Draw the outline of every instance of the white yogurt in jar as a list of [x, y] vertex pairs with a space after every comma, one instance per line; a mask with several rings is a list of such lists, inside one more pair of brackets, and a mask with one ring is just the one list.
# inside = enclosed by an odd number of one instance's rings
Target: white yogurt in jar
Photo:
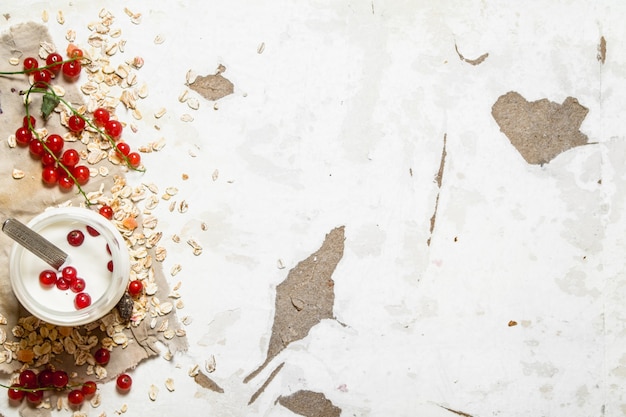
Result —
[[[39, 280], [39, 274], [45, 270], [53, 270], [50, 266], [18, 244], [14, 244], [10, 256], [10, 278], [13, 291], [20, 302], [31, 314], [49, 323], [64, 326], [75, 326], [89, 323], [98, 320], [113, 310], [127, 288], [130, 270], [130, 260], [126, 242], [113, 223], [103, 217], [96, 211], [87, 208], [69, 207], [62, 207], [47, 210], [31, 220], [27, 226], [45, 237], [69, 255], [65, 265], [76, 267], [77, 276], [85, 280], [85, 288], [83, 292], [90, 295], [91, 305], [77, 310], [75, 303], [76, 294], [71, 289], [61, 290], [56, 286], [43, 286]], [[67, 235], [73, 230], [80, 230], [84, 236], [84, 242], [78, 246], [71, 246], [67, 240]], [[87, 229], [87, 224], [99, 232], [99, 236], [91, 236]], [[109, 271], [107, 264], [112, 260], [113, 272]], [[57, 276], [61, 276], [61, 271], [57, 271]], [[111, 254], [106, 250], [108, 244]]]
[[[104, 294], [111, 283], [112, 272], [108, 270], [107, 264], [113, 259], [107, 251], [107, 242], [103, 235], [91, 236], [88, 232], [85, 224], [78, 221], [64, 221], [46, 226], [39, 231], [40, 234], [68, 254], [68, 259], [63, 266], [73, 266], [77, 271], [77, 276], [85, 280], [85, 293], [89, 294], [93, 304]], [[20, 267], [25, 286], [32, 296], [51, 309], [60, 312], [68, 312], [76, 310], [74, 302], [76, 294], [71, 289], [61, 290], [54, 285], [44, 287], [39, 280], [39, 274], [45, 270], [52, 270], [52, 268], [39, 258], [28, 251], [24, 251], [20, 261]], [[73, 246], [68, 243], [67, 234], [73, 230], [80, 230], [84, 235], [84, 242], [79, 246]], [[57, 271], [57, 275], [61, 277], [61, 271]]]

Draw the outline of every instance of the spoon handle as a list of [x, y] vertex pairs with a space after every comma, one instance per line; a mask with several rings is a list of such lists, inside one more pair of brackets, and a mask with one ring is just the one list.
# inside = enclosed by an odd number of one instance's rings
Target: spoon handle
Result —
[[45, 238], [14, 218], [8, 218], [2, 225], [2, 231], [23, 247], [40, 258], [58, 271], [65, 262], [66, 262], [68, 255]]

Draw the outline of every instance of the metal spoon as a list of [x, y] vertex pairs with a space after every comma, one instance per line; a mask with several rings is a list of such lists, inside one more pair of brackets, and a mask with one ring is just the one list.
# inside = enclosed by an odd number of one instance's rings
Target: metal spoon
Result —
[[2, 231], [23, 247], [40, 258], [56, 270], [60, 270], [63, 265], [67, 261], [68, 255], [45, 238], [14, 218], [8, 218], [2, 225]]

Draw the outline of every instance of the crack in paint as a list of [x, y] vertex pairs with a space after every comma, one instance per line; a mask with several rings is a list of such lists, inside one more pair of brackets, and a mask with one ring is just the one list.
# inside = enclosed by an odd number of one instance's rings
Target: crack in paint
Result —
[[427, 241], [427, 245], [430, 246], [431, 241], [434, 230], [435, 229], [436, 219], [439, 203], [441, 189], [444, 171], [445, 165], [445, 161], [447, 154], [446, 146], [447, 144], [447, 134], [444, 134], [442, 151], [438, 173], [435, 177], [438, 189], [435, 202], [434, 210], [430, 220], [430, 231], [429, 236]]

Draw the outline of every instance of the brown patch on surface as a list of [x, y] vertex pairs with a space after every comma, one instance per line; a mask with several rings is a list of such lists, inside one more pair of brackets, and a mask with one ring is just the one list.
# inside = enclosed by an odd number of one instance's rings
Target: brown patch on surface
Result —
[[334, 319], [333, 313], [334, 297], [334, 282], [332, 278], [332, 274], [343, 255], [345, 238], [344, 231], [345, 226], [341, 226], [328, 233], [321, 247], [314, 253], [290, 270], [286, 279], [276, 287], [275, 313], [274, 320], [266, 358], [263, 364], [244, 379], [244, 383], [248, 382], [266, 367], [269, 362], [291, 343], [307, 336], [311, 328], [317, 324], [323, 319]]
[[492, 108], [492, 115], [502, 131], [526, 161], [530, 164], [546, 164], [560, 154], [574, 147], [588, 144], [588, 137], [579, 131], [581, 125], [589, 110], [580, 104], [576, 98], [567, 97], [562, 104], [551, 102], [546, 99], [530, 102], [516, 92], [513, 91], [499, 97]]
[[460, 411], [456, 410], [443, 406], [440, 405], [440, 407], [446, 410], [463, 417], [473, 417], [473, 416], [467, 413]]
[[271, 382], [280, 371], [284, 365], [284, 361], [275, 369], [274, 369], [270, 375], [257, 391], [252, 395], [248, 403], [248, 405], [252, 404], [264, 391]]
[[220, 74], [227, 69], [222, 65], [220, 65], [217, 70], [216, 74], [213, 75], [201, 76], [196, 77], [189, 85], [190, 88], [198, 93], [208, 100], [215, 101], [233, 93], [234, 91], [234, 84]]
[[194, 380], [196, 383], [204, 388], [211, 390], [218, 393], [223, 393], [224, 391], [218, 384], [209, 377], [200, 371], [199, 373], [194, 376]]
[[481, 64], [489, 55], [489, 53], [485, 53], [479, 56], [478, 58], [474, 59], [469, 59], [464, 57], [459, 50], [459, 49], [456, 43], [455, 44], [455, 50], [457, 54], [461, 60], [475, 66]]
[[341, 409], [336, 406], [321, 393], [304, 390], [300, 390], [288, 396], [280, 396], [277, 400], [278, 403], [284, 407], [297, 414], [308, 417], [339, 417], [341, 414]]
[[598, 50], [597, 59], [603, 64], [605, 63], [606, 57], [607, 47], [606, 40], [603, 35], [600, 39], [600, 42], [598, 46]]
[[427, 241], [427, 245], [430, 246], [432, 236], [435, 226], [438, 207], [440, 195], [440, 189], [441, 189], [444, 170], [445, 165], [445, 161], [447, 154], [446, 146], [447, 142], [447, 134], [444, 134], [442, 152], [441, 156], [439, 169], [437, 174], [435, 178], [437, 183], [438, 189], [435, 204], [434, 210], [430, 220], [430, 233], [429, 237]]

